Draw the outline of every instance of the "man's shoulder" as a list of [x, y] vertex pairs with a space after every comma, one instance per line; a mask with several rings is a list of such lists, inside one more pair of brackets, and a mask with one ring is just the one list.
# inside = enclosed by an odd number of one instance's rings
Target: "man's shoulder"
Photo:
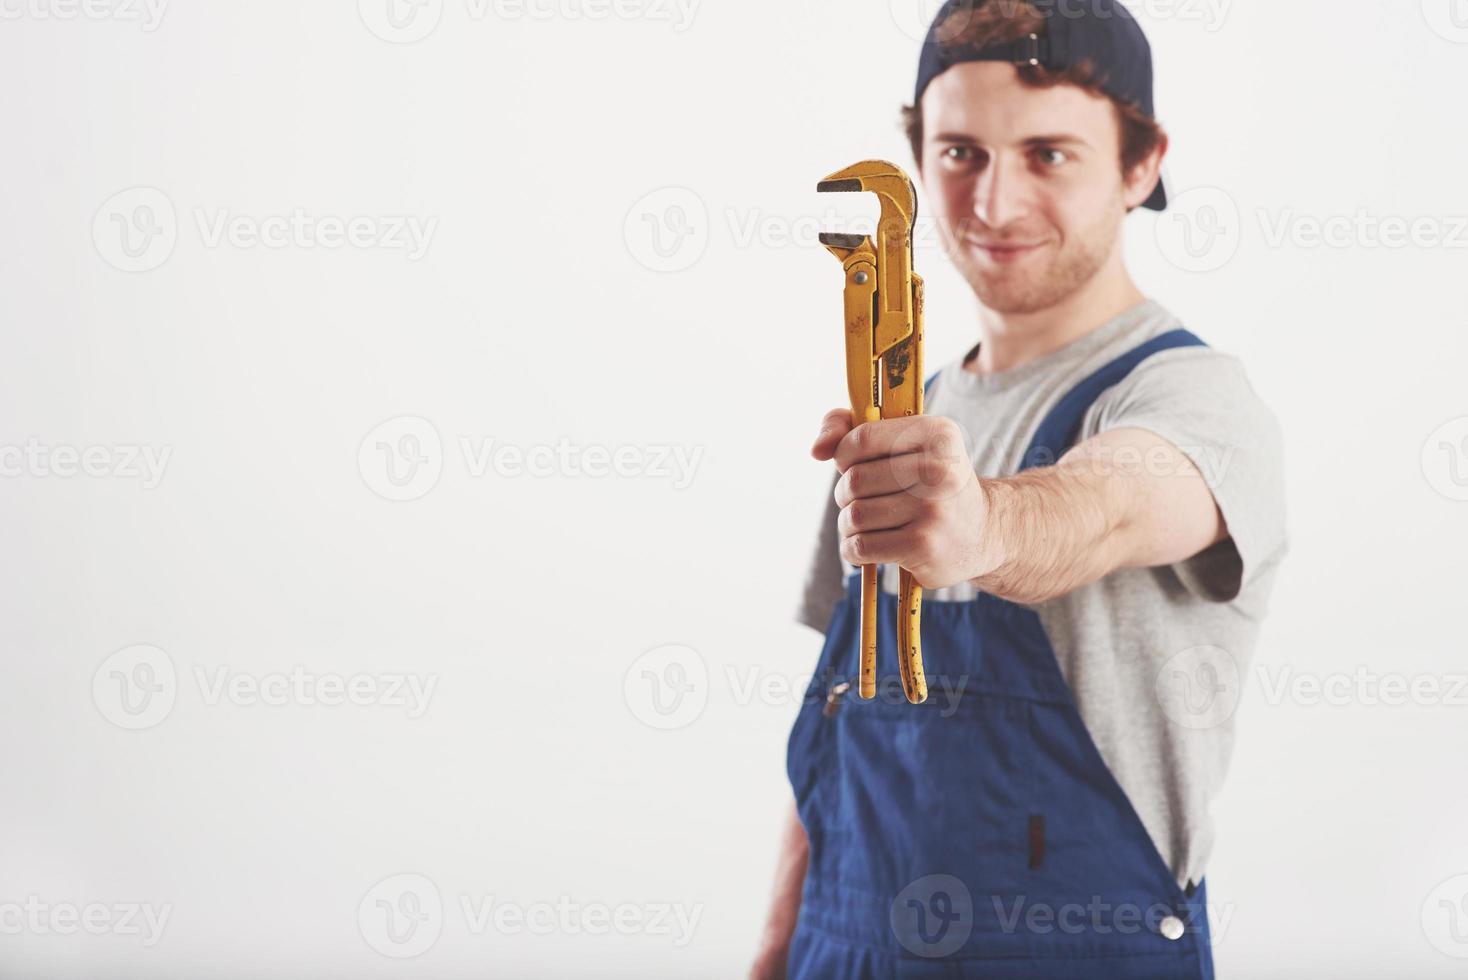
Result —
[[1207, 333], [1155, 299], [1148, 298], [1096, 331], [1098, 343], [1091, 345], [1078, 344], [1075, 357], [1069, 366], [1087, 373], [1100, 369], [1163, 337], [1178, 334], [1195, 338], [1196, 342], [1167, 346], [1147, 356], [1133, 368], [1133, 372], [1162, 365], [1189, 365], [1207, 371], [1242, 372], [1242, 364], [1234, 355], [1213, 345]]
[[1195, 394], [1214, 389], [1220, 394], [1240, 395], [1246, 392], [1252, 401], [1257, 398], [1243, 362], [1236, 354], [1212, 344], [1206, 331], [1191, 325], [1155, 300], [1148, 300], [1145, 312], [1133, 330], [1116, 339], [1106, 352], [1107, 357], [1119, 356], [1158, 338], [1179, 331], [1186, 331], [1202, 343], [1171, 347], [1152, 354], [1140, 362], [1117, 387], [1145, 387], [1151, 389], [1174, 389]]

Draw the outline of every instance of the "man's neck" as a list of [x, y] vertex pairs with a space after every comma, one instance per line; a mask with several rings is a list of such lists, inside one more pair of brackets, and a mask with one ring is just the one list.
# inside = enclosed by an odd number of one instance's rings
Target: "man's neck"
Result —
[[981, 343], [976, 357], [964, 365], [964, 370], [981, 375], [1011, 370], [1054, 352], [1083, 337], [1146, 299], [1123, 269], [1116, 275], [1100, 275], [1057, 305], [1033, 313], [1003, 314], [981, 307], [979, 320]]

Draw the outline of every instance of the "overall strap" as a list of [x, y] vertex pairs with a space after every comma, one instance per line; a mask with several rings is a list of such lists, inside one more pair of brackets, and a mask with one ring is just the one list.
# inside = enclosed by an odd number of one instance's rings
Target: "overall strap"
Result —
[[1205, 342], [1185, 329], [1177, 329], [1158, 336], [1121, 355], [1080, 382], [1060, 400], [1041, 422], [1021, 464], [1021, 470], [1054, 464], [1076, 442], [1085, 414], [1103, 392], [1122, 381], [1142, 362], [1160, 352], [1178, 348], [1207, 346]]

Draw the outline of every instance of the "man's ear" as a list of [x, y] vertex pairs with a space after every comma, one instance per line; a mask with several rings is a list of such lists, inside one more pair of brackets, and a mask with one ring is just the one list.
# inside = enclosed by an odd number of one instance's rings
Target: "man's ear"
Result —
[[1130, 172], [1124, 176], [1124, 199], [1126, 210], [1130, 211], [1142, 205], [1151, 194], [1160, 178], [1161, 166], [1169, 147], [1169, 138], [1164, 131], [1160, 136], [1157, 144], [1150, 153], [1135, 165]]

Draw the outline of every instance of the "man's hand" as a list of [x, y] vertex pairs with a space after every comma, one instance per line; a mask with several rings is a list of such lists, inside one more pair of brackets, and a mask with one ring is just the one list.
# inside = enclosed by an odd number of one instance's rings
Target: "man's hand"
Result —
[[828, 412], [811, 454], [818, 460], [834, 460], [842, 475], [835, 488], [841, 556], [852, 565], [895, 563], [912, 572], [923, 588], [934, 589], [968, 581], [981, 590], [1010, 601], [1034, 604], [1065, 594], [1121, 568], [1152, 567], [1178, 563], [1229, 537], [1227, 527], [1205, 479], [1187, 456], [1155, 433], [1139, 428], [1110, 429], [1070, 449], [1057, 464], [998, 479], [978, 479], [957, 424], [945, 417], [923, 416], [873, 422], [853, 428], [849, 409]]
[[818, 460], [833, 460], [842, 475], [834, 491], [839, 511], [840, 555], [852, 565], [895, 563], [912, 573], [925, 589], [935, 589], [978, 578], [991, 571], [1000, 561], [984, 543], [989, 505], [956, 423], [942, 416], [919, 416], [868, 423], [853, 429], [850, 410], [836, 409], [826, 415], [811, 454]]

